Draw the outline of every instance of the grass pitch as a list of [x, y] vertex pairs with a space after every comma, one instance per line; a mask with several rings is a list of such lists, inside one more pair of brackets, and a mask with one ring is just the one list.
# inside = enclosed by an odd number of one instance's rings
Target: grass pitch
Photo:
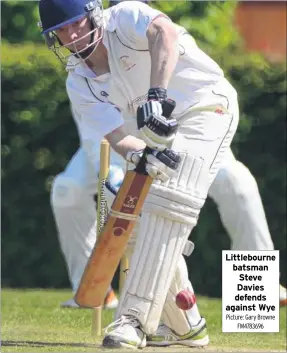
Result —
[[[91, 330], [92, 311], [88, 309], [60, 309], [59, 304], [63, 301], [69, 299], [72, 294], [67, 290], [13, 290], [3, 289], [2, 294], [2, 343], [1, 352], [109, 352], [114, 350], [103, 349], [100, 345], [101, 341], [92, 337]], [[198, 297], [198, 304], [202, 315], [206, 318], [210, 339], [209, 348], [197, 349], [179, 346], [175, 346], [168, 348], [145, 348], [142, 352], [199, 352], [252, 352], [267, 351], [271, 352], [286, 351], [286, 308], [280, 308], [280, 333], [221, 333], [221, 300], [202, 297]], [[103, 327], [112, 322], [113, 312], [105, 311], [103, 317]]]

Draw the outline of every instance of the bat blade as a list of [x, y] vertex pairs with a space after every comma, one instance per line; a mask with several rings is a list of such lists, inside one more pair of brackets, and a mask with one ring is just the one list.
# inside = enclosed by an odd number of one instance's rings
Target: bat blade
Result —
[[145, 199], [148, 193], [153, 180], [150, 176], [138, 173], [131, 170], [127, 172], [120, 189], [114, 201], [106, 223], [100, 235], [87, 264], [79, 286], [75, 296], [75, 300], [78, 305], [91, 308], [103, 305], [106, 294], [118, 266], [123, 255], [130, 236], [142, 208]]

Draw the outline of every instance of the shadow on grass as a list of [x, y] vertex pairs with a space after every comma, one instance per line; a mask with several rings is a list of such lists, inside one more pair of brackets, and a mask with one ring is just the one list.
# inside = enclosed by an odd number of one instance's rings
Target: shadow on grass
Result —
[[68, 346], [77, 347], [88, 347], [95, 348], [101, 346], [98, 344], [78, 343], [74, 343], [66, 342], [67, 343], [61, 342], [52, 342], [32, 341], [26, 341], [8, 340], [0, 342], [2, 346], [19, 346], [26, 347], [24, 346], [35, 347], [55, 346], [65, 346], [70, 347]]

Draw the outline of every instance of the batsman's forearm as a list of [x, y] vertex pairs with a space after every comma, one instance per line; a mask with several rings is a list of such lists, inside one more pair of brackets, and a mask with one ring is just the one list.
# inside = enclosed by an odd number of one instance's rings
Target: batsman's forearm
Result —
[[140, 139], [134, 136], [126, 134], [124, 130], [124, 127], [119, 127], [119, 128], [110, 133], [105, 136], [108, 141], [113, 149], [125, 159], [126, 159], [127, 153], [129, 152], [136, 151], [144, 149], [146, 145], [143, 140]]
[[133, 136], [129, 135], [128, 135], [116, 144], [113, 146], [114, 150], [118, 153], [124, 158], [126, 159], [127, 153], [129, 152], [138, 151], [144, 149], [146, 146], [146, 144], [141, 140]]
[[[158, 87], [167, 89], [169, 82], [174, 70], [177, 63], [179, 54], [178, 45], [178, 35], [176, 30], [172, 23], [166, 24], [164, 21], [164, 27], [159, 21], [159, 24], [154, 24], [153, 32], [148, 36], [149, 42], [149, 47], [151, 58], [151, 70], [150, 87], [154, 88]], [[166, 19], [162, 19], [166, 21]]]

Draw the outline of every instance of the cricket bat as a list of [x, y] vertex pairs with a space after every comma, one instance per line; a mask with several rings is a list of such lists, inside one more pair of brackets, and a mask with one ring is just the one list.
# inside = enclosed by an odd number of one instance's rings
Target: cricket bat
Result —
[[[77, 304], [83, 307], [92, 308], [98, 307], [103, 305], [107, 292], [121, 259], [124, 254], [130, 235], [136, 223], [146, 197], [148, 193], [153, 180], [145, 171], [145, 155], [149, 148], [147, 146], [142, 158], [135, 170], [128, 170], [122, 184], [113, 203], [106, 222], [91, 254], [83, 274], [77, 291], [74, 298]], [[167, 101], [163, 108], [163, 114], [166, 118], [170, 116], [175, 106], [174, 101]]]

